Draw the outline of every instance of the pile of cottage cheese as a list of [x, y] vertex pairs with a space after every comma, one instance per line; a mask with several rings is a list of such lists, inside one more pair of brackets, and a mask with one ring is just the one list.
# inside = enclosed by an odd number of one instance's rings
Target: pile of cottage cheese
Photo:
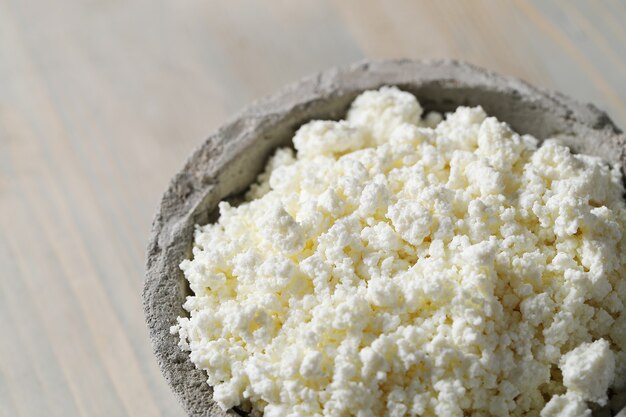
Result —
[[518, 134], [479, 107], [461, 107], [444, 117], [434, 112], [424, 116], [416, 97], [391, 86], [358, 95], [343, 121], [313, 121], [302, 126], [292, 139], [296, 149], [278, 149], [239, 207], [220, 202], [220, 221], [196, 228], [192, 258], [180, 264], [193, 292], [183, 307], [190, 313], [173, 328], [194, 364], [207, 372], [215, 400], [224, 409], [247, 403], [268, 417], [303, 416], [563, 416], [589, 416], [591, 403], [607, 404], [607, 390], [618, 391], [626, 387], [626, 215], [620, 171], [593, 157], [575, 154], [554, 139], [539, 144], [534, 137]]

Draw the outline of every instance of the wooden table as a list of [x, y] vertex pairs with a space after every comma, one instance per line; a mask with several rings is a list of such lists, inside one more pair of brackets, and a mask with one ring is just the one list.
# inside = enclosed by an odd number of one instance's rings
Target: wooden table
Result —
[[144, 251], [154, 210], [170, 178], [182, 165], [187, 155], [212, 131], [246, 103], [304, 75], [337, 64], [344, 64], [366, 57], [456, 57], [595, 103], [607, 111], [619, 125], [626, 126], [626, 2], [614, 1], [386, 1], [338, 0], [334, 1], [70, 0], [0, 0], [0, 417], [11, 416], [180, 416], [184, 415], [157, 368], [145, 328], [140, 297], [143, 279]]

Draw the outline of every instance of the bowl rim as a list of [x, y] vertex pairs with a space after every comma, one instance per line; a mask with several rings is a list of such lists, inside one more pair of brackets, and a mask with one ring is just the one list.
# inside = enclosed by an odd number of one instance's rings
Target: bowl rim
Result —
[[176, 317], [185, 313], [181, 306], [185, 296], [184, 277], [177, 265], [188, 255], [194, 223], [208, 221], [208, 212], [216, 205], [216, 195], [227, 195], [232, 184], [222, 179], [226, 176], [237, 176], [230, 167], [238, 164], [239, 171], [244, 162], [235, 159], [243, 154], [254, 154], [256, 143], [264, 139], [259, 135], [295, 112], [306, 112], [311, 107], [327, 105], [340, 97], [353, 97], [361, 91], [385, 85], [407, 86], [418, 89], [427, 86], [444, 91], [481, 91], [497, 93], [540, 111], [549, 111], [555, 124], [552, 134], [572, 138], [580, 137], [583, 145], [588, 142], [595, 148], [604, 148], [601, 153], [613, 162], [625, 162], [626, 138], [605, 113], [593, 105], [581, 103], [559, 93], [535, 87], [517, 78], [502, 76], [465, 62], [454, 60], [400, 60], [361, 61], [344, 67], [334, 67], [292, 83], [275, 93], [251, 104], [206, 139], [191, 155], [182, 169], [174, 176], [162, 198], [152, 224], [152, 230], [146, 256], [146, 274], [142, 296], [145, 316], [154, 353], [162, 373], [188, 415], [193, 416], [240, 416], [235, 410], [223, 411], [212, 400], [212, 389], [207, 385], [204, 371], [196, 369], [189, 359], [189, 355], [178, 347], [178, 336], [170, 333], [170, 327], [176, 324]]

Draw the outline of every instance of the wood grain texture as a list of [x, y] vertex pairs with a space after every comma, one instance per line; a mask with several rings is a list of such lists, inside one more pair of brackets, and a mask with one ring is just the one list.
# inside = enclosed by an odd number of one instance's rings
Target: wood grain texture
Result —
[[304, 75], [333, 65], [349, 63], [364, 57], [456, 57], [560, 91], [605, 109], [619, 125], [626, 126], [626, 2], [618, 1], [425, 1], [403, 0], [256, 1], [78, 0], [0, 0], [0, 331], [0, 416], [183, 416], [154, 361], [144, 325], [140, 296], [143, 278], [144, 250], [154, 209], [169, 180], [200, 141], [246, 103]]

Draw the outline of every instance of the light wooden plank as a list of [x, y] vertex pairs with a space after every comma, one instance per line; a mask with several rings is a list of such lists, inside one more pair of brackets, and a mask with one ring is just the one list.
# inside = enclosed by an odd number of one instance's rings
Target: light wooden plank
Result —
[[[606, 18], [601, 6], [607, 7], [607, 2], [585, 3], [584, 16], [593, 16], [594, 24], [579, 28], [567, 13], [573, 13], [580, 7], [566, 1], [567, 7], [561, 7], [561, 3], [554, 1], [518, 1], [514, 2], [486, 1], [411, 1], [337, 0], [332, 3], [367, 55], [375, 57], [426, 57], [463, 59], [508, 74], [520, 77], [532, 83], [561, 91], [583, 101], [590, 101], [607, 110], [619, 125], [626, 125], [626, 108], [624, 104], [624, 86], [619, 69], [626, 61], [626, 51], [623, 47], [623, 25], [619, 25], [619, 12]], [[602, 29], [605, 19], [612, 27], [611, 31]]]
[[[622, 126], [622, 121], [626, 121], [626, 102], [616, 91], [616, 86], [609, 83], [605, 77], [605, 73], [584, 49], [581, 40], [576, 41], [572, 36], [559, 13], [551, 2], [532, 2], [524, 0], [517, 0], [516, 4], [521, 12], [530, 19], [533, 27], [552, 43], [553, 47], [547, 49], [545, 41], [535, 43], [538, 51], [544, 55], [545, 62], [551, 65], [553, 77], [558, 89], [575, 97], [582, 101], [592, 101], [604, 110], [608, 110], [618, 123]], [[563, 60], [555, 59], [555, 53], [567, 55]], [[558, 88], [565, 82], [568, 88]], [[558, 25], [559, 19], [562, 26]]]
[[520, 34], [525, 22], [518, 19], [514, 9], [504, 2], [492, 1], [473, 1], [467, 2], [445, 1], [411, 1], [407, 0], [384, 2], [369, 0], [363, 1], [353, 0], [343, 1], [337, 0], [332, 3], [341, 15], [354, 37], [369, 56], [384, 58], [410, 57], [415, 58], [450, 58], [463, 59], [505, 73], [526, 78], [531, 81], [546, 78], [537, 61], [524, 45], [525, 41]]
[[[79, 415], [72, 392], [68, 389], [68, 383], [53, 351], [47, 342], [46, 330], [42, 325], [42, 319], [38, 314], [38, 310], [14, 260], [17, 256], [10, 249], [4, 237], [0, 237], [0, 261], [7, 276], [11, 277], [11, 286], [0, 286], [0, 326], [6, 334], [4, 343], [0, 343], [0, 368], [3, 372], [0, 384], [0, 416], [32, 415], [61, 416]], [[16, 381], [25, 389], [17, 391], [12, 388]], [[34, 392], [38, 397], [36, 401], [31, 400]], [[24, 411], [18, 412], [18, 408]]]

